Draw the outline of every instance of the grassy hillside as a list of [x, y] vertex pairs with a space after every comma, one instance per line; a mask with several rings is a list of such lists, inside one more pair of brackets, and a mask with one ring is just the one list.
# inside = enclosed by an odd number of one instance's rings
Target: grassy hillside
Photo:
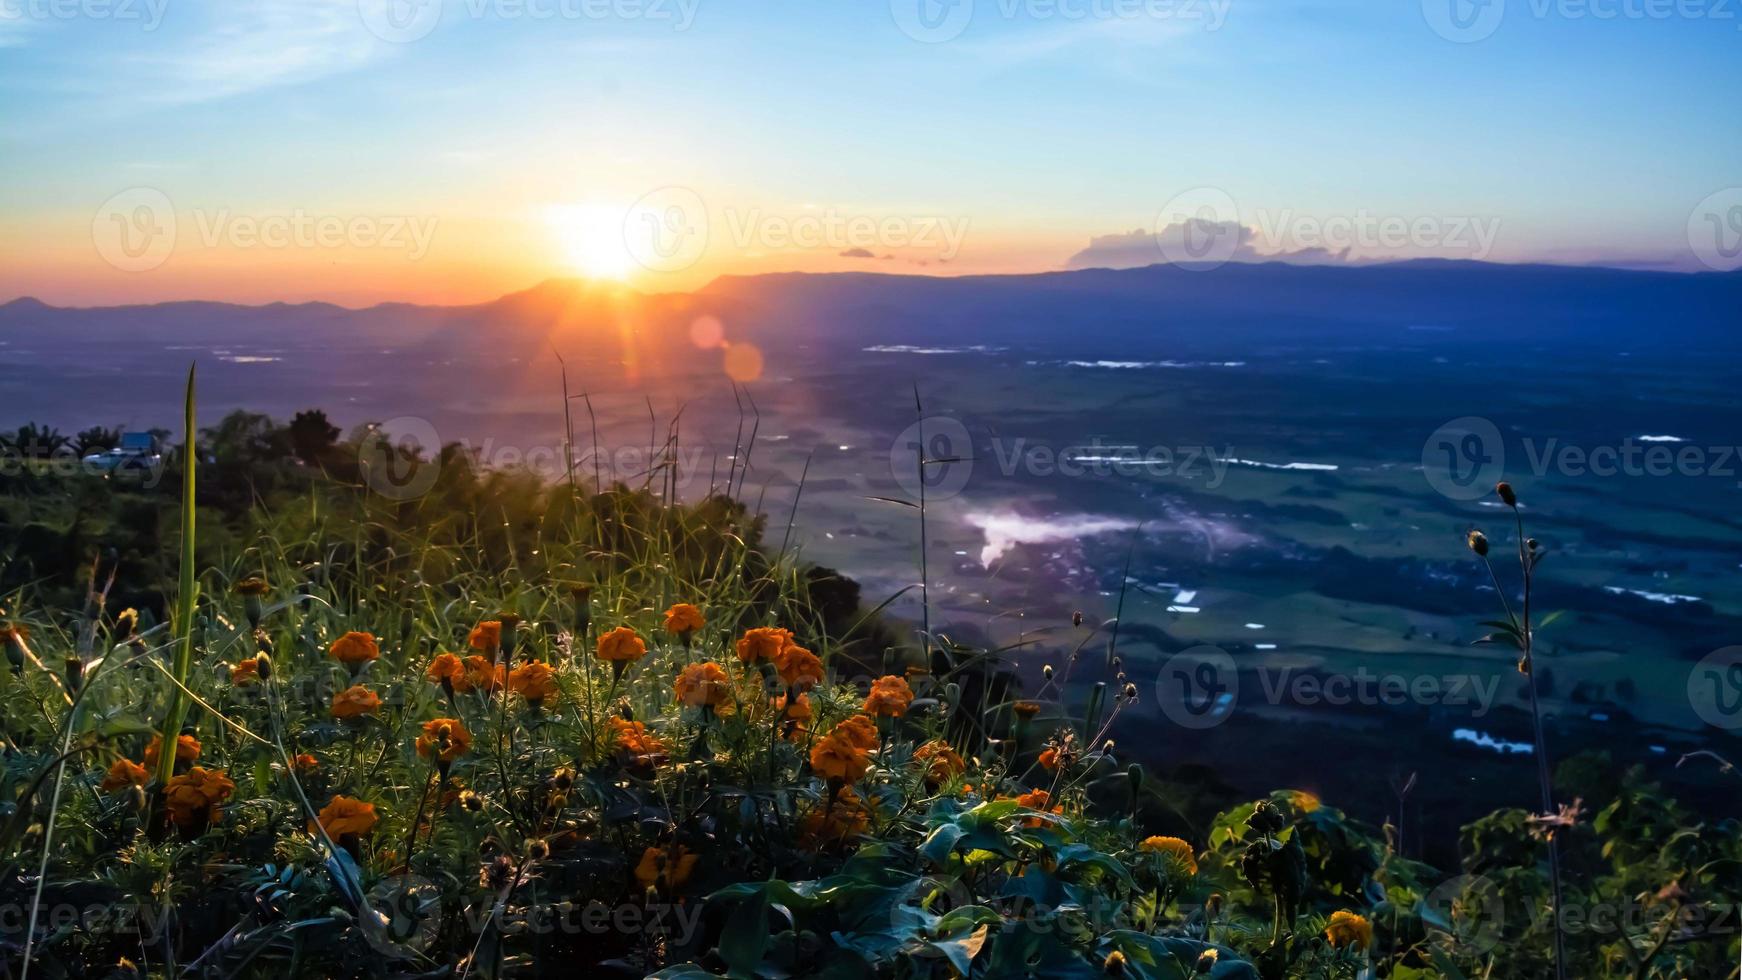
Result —
[[[1363, 825], [1327, 801], [1287, 788], [1210, 816], [1105, 736], [1117, 716], [1144, 711], [1147, 692], [1120, 676], [1090, 686], [1072, 673], [1110, 648], [1105, 627], [1060, 621], [1042, 687], [1022, 692], [1000, 666], [1007, 651], [966, 648], [889, 624], [842, 575], [803, 564], [728, 496], [672, 505], [655, 468], [640, 485], [588, 489], [477, 469], [459, 454], [399, 461], [417, 494], [384, 494], [360, 461], [370, 455], [308, 420], [285, 429], [259, 416], [232, 416], [199, 447], [195, 548], [180, 534], [185, 453], [149, 486], [120, 486], [36, 461], [4, 476], [0, 619], [9, 668], [0, 671], [0, 951], [12, 976], [444, 976], [1217, 977], [1538, 977], [1563, 976], [1655, 978], [1736, 976], [1742, 849], [1733, 813], [1692, 813], [1637, 772], [1614, 772], [1598, 754], [1573, 755], [1552, 779], [1553, 812], [1499, 811], [1463, 829], [1460, 868], [1434, 868], [1403, 857], [1393, 828]], [[159, 750], [178, 704], [185, 713], [173, 754]]]

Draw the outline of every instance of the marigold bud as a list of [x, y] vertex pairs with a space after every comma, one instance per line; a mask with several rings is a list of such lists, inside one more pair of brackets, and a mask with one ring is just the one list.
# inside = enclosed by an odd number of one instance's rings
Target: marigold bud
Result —
[[1495, 490], [1497, 494], [1505, 505], [1512, 507], [1517, 506], [1517, 498], [1513, 488], [1508, 482], [1502, 482], [1497, 483]]
[[1473, 530], [1468, 533], [1467, 544], [1470, 550], [1479, 556], [1485, 557], [1489, 552], [1489, 542], [1485, 535], [1479, 530]]

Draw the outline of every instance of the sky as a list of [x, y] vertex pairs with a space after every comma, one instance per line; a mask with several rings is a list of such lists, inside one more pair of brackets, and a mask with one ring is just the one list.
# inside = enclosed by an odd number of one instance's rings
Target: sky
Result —
[[173, 300], [478, 303], [558, 275], [618, 279], [645, 291], [691, 290], [722, 274], [802, 270], [944, 274], [1023, 272], [1197, 258], [1365, 263], [1423, 256], [1610, 264], [1694, 271], [1735, 266], [1742, 251], [1742, 5], [1724, 0], [390, 0], [0, 0], [0, 301], [27, 295], [70, 306]]

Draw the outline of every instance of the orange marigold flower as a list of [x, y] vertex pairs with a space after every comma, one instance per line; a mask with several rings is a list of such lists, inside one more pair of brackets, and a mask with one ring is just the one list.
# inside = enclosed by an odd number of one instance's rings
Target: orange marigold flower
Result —
[[843, 787], [826, 805], [820, 803], [807, 813], [802, 824], [804, 846], [815, 849], [845, 842], [849, 838], [864, 833], [869, 827], [869, 811], [862, 798], [849, 787]]
[[467, 690], [476, 689], [489, 693], [499, 689], [506, 684], [506, 670], [504, 665], [494, 664], [487, 658], [481, 655], [470, 655], [464, 661]]
[[674, 686], [677, 699], [683, 704], [690, 707], [727, 705], [731, 700], [731, 689], [729, 677], [720, 665], [711, 661], [686, 666], [675, 679]]
[[382, 704], [380, 697], [363, 685], [354, 685], [334, 695], [330, 711], [334, 718], [342, 720], [354, 719], [366, 714], [375, 714]]
[[636, 879], [644, 889], [659, 886], [667, 890], [674, 890], [682, 886], [691, 876], [700, 856], [689, 853], [682, 845], [674, 845], [669, 848], [650, 847], [645, 850], [634, 871]]
[[419, 755], [444, 764], [450, 763], [466, 752], [472, 738], [461, 719], [439, 718], [425, 722], [422, 727], [423, 733], [416, 741], [416, 748]]
[[899, 717], [905, 714], [914, 697], [913, 693], [906, 680], [901, 677], [893, 675], [887, 675], [875, 680], [864, 704], [864, 711], [871, 716]]
[[219, 804], [230, 796], [235, 788], [234, 783], [222, 772], [195, 766], [187, 773], [173, 777], [164, 788], [164, 803], [171, 820], [182, 829], [201, 829], [206, 825], [222, 819]]
[[[1039, 789], [1021, 794], [1014, 798], [1016, 803], [1022, 807], [1047, 813], [1060, 813], [1060, 808], [1052, 805], [1051, 797], [1048, 791]], [[1039, 817], [1031, 817], [1024, 820], [1024, 825], [1030, 827], [1041, 827], [1047, 822]]]
[[664, 627], [666, 631], [675, 634], [686, 634], [701, 629], [705, 624], [705, 618], [699, 608], [690, 603], [676, 603], [665, 612]]
[[941, 741], [932, 741], [918, 747], [913, 754], [913, 760], [923, 768], [926, 774], [926, 780], [933, 785], [941, 784], [965, 771], [966, 765], [962, 757], [948, 743]]
[[1310, 792], [1301, 790], [1292, 790], [1290, 794], [1290, 800], [1296, 810], [1301, 814], [1310, 814], [1320, 809], [1322, 804], [1318, 796]]
[[1059, 766], [1060, 751], [1055, 747], [1049, 747], [1040, 753], [1037, 762], [1043, 768], [1049, 771], [1056, 771]]
[[1190, 874], [1196, 874], [1199, 870], [1193, 847], [1185, 840], [1170, 836], [1150, 836], [1139, 843], [1139, 850], [1161, 855]]
[[249, 576], [238, 581], [232, 587], [233, 593], [246, 597], [261, 597], [267, 595], [270, 591], [270, 584], [261, 576]]
[[596, 652], [599, 659], [610, 662], [627, 662], [637, 660], [647, 655], [646, 644], [632, 628], [620, 626], [600, 636], [596, 646]]
[[879, 737], [875, 722], [867, 716], [860, 714], [847, 717], [836, 726], [835, 731], [840, 733], [852, 744], [866, 751], [877, 748], [879, 744]]
[[465, 663], [455, 654], [443, 652], [434, 658], [427, 669], [426, 676], [432, 683], [445, 684], [456, 692], [464, 693], [470, 690], [472, 685], [468, 677]]
[[1351, 911], [1339, 910], [1330, 917], [1325, 933], [1328, 943], [1334, 948], [1351, 947], [1363, 951], [1369, 948], [1372, 940], [1373, 928], [1368, 919]]
[[823, 681], [824, 673], [820, 659], [807, 649], [790, 643], [778, 653], [775, 660], [776, 669], [781, 679], [790, 689], [801, 692], [810, 689]]
[[739, 660], [747, 664], [765, 660], [778, 663], [778, 657], [782, 651], [793, 643], [793, 634], [789, 630], [778, 627], [755, 627], [747, 630], [735, 644], [736, 654]]
[[1021, 700], [1013, 703], [1011, 707], [1014, 714], [1021, 719], [1027, 719], [1035, 717], [1039, 712], [1041, 708], [1040, 702], [1032, 700]]
[[334, 797], [319, 813], [318, 817], [320, 825], [329, 837], [338, 840], [349, 835], [363, 835], [369, 833], [378, 821], [374, 804], [340, 795]]
[[99, 787], [104, 792], [110, 792], [130, 786], [144, 786], [148, 780], [147, 768], [124, 758], [116, 758]]
[[295, 756], [292, 761], [293, 768], [299, 772], [312, 772], [319, 768], [319, 761], [317, 757], [308, 753], [302, 753]]
[[[813, 770], [827, 778], [855, 782], [863, 776], [869, 767], [869, 752], [876, 744], [874, 725], [862, 715], [856, 715], [839, 724], [825, 736], [813, 745], [810, 755], [810, 760]], [[867, 728], [871, 729], [869, 745], [863, 732]]]
[[230, 667], [230, 678], [233, 685], [238, 686], [245, 686], [259, 680], [259, 662], [257, 658], [247, 658]]
[[608, 720], [619, 750], [633, 756], [663, 755], [666, 749], [665, 744], [658, 738], [648, 732], [644, 723], [613, 716]]
[[329, 654], [335, 659], [348, 665], [354, 666], [379, 659], [379, 648], [375, 637], [371, 633], [352, 631], [345, 634], [333, 642], [329, 648]]
[[470, 632], [468, 638], [468, 645], [473, 649], [489, 653], [493, 653], [501, 647], [502, 623], [498, 620], [486, 620], [478, 623]]
[[511, 689], [531, 703], [538, 704], [561, 693], [555, 678], [555, 670], [548, 664], [537, 661], [529, 661], [509, 672], [508, 679]]
[[[191, 763], [199, 758], [202, 750], [201, 744], [192, 736], [184, 734], [177, 737], [175, 756], [177, 763]], [[155, 735], [144, 751], [143, 757], [145, 768], [155, 772], [158, 764], [161, 745], [161, 735]]]

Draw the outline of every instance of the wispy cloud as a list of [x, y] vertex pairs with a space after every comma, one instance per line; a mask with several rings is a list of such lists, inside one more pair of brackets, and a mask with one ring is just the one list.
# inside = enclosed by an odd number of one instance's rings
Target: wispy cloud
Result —
[[210, 7], [210, 20], [184, 40], [164, 38], [161, 51], [156, 44], [125, 60], [126, 66], [140, 77], [138, 91], [149, 100], [176, 103], [197, 102], [230, 97], [262, 89], [300, 84], [360, 68], [390, 53], [389, 46], [368, 32], [361, 20], [355, 0], [230, 0]]

